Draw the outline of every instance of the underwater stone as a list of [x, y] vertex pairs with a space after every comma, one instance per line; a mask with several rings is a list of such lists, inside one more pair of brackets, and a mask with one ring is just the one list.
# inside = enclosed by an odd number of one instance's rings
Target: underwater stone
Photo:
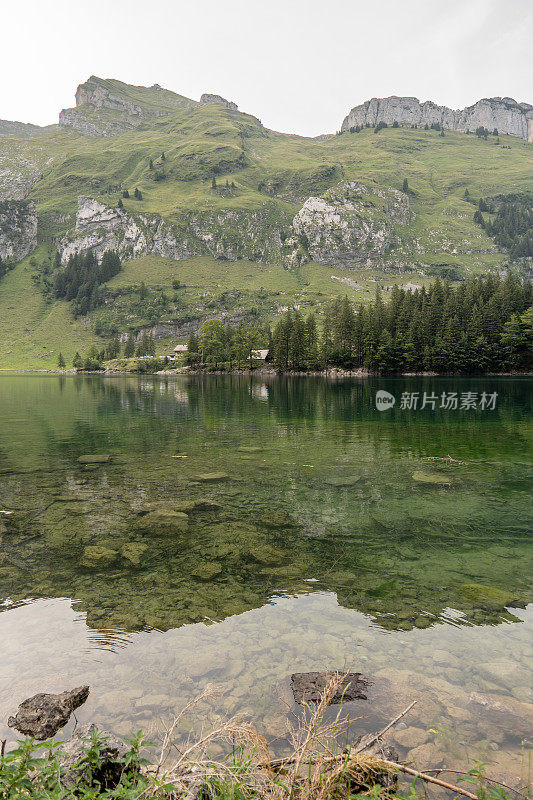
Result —
[[249, 550], [248, 555], [255, 561], [264, 565], [273, 565], [281, 563], [285, 558], [284, 552], [268, 545], [257, 545]]
[[351, 487], [355, 485], [361, 480], [361, 476], [351, 475], [353, 476], [340, 477], [342, 476], [329, 478], [324, 481], [326, 485], [338, 488], [347, 488]]
[[279, 528], [293, 527], [295, 524], [294, 520], [288, 512], [280, 510], [271, 511], [265, 512], [258, 517], [257, 523], [265, 527], [274, 529]]
[[186, 513], [169, 510], [155, 510], [141, 517], [135, 521], [134, 526], [137, 531], [144, 532], [153, 532], [166, 533], [185, 532], [188, 527], [188, 517]]
[[204, 562], [194, 569], [189, 573], [194, 577], [207, 582], [222, 572], [222, 566], [217, 562]]
[[93, 465], [98, 464], [105, 463], [109, 462], [110, 458], [109, 454], [92, 454], [79, 456], [77, 460], [79, 464]]
[[195, 480], [203, 482], [212, 482], [223, 481], [229, 479], [229, 475], [224, 472], [214, 472], [210, 473], [204, 473], [195, 475]]
[[89, 686], [82, 686], [56, 695], [43, 693], [37, 694], [25, 700], [20, 704], [16, 715], [8, 718], [8, 726], [17, 730], [21, 733], [32, 736], [38, 740], [43, 740], [52, 736], [66, 724], [73, 711], [85, 702], [89, 694]]
[[242, 446], [238, 448], [239, 453], [240, 452], [247, 453], [257, 453], [262, 451], [262, 448], [258, 446]]
[[[306, 702], [319, 702], [329, 679], [335, 674], [335, 670], [328, 672], [295, 673], [291, 675], [291, 686], [295, 701], [300, 704]], [[370, 683], [359, 673], [346, 673], [337, 691], [331, 699], [329, 704], [338, 704], [342, 702], [348, 702], [358, 699], [367, 700], [365, 692]]]
[[123, 545], [121, 552], [123, 557], [135, 566], [139, 565], [141, 561], [141, 557], [148, 548], [147, 545], [140, 542], [130, 542]]
[[506, 606], [511, 605], [515, 602], [516, 597], [494, 587], [477, 584], [464, 584], [458, 588], [459, 595], [464, 599], [469, 601], [475, 606], [489, 610], [495, 610], [502, 609]]
[[452, 477], [437, 472], [419, 471], [415, 471], [412, 476], [415, 481], [428, 484], [443, 485], [450, 485], [453, 481]]
[[406, 728], [403, 730], [397, 730], [394, 734], [395, 741], [402, 746], [410, 750], [424, 744], [429, 741], [430, 737], [429, 733], [421, 728], [412, 726]]
[[85, 546], [80, 563], [80, 565], [89, 569], [99, 569], [109, 566], [114, 563], [117, 557], [117, 552], [109, 548], [102, 546]]

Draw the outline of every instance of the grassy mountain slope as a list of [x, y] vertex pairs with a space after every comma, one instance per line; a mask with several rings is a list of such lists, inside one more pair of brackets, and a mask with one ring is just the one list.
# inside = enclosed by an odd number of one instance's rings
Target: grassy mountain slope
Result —
[[[180, 291], [176, 308], [162, 311], [160, 322], [200, 317], [221, 309], [238, 316], [256, 308], [263, 319], [274, 319], [278, 308], [296, 302], [306, 306], [342, 292], [364, 300], [372, 295], [377, 281], [386, 285], [394, 281], [389, 272], [420, 285], [427, 276], [452, 268], [459, 274], [482, 273], [507, 265], [509, 259], [473, 221], [474, 206], [463, 198], [467, 188], [472, 198], [533, 190], [533, 146], [511, 137], [480, 139], [473, 135], [398, 127], [312, 139], [269, 131], [255, 117], [218, 105], [202, 105], [157, 87], [135, 87], [116, 81], [96, 79], [108, 92], [140, 107], [147, 116], [138, 127], [110, 137], [87, 136], [67, 127], [50, 129], [31, 139], [0, 138], [0, 197], [16, 185], [37, 203], [40, 247], [33, 260], [39, 263], [54, 252], [57, 238], [73, 230], [79, 195], [89, 196], [115, 208], [125, 188], [132, 197], [121, 201], [130, 215], [157, 215], [179, 227], [187, 215], [208, 215], [236, 211], [235, 222], [224, 222], [224, 237], [236, 239], [243, 236], [239, 215], [267, 214], [274, 227], [286, 228], [308, 197], [320, 194], [344, 180], [355, 180], [380, 189], [401, 188], [404, 178], [409, 181], [412, 218], [408, 225], [395, 227], [401, 242], [370, 267], [348, 270], [311, 263], [289, 270], [280, 263], [222, 262], [207, 256], [176, 262], [151, 255], [126, 264], [121, 274], [111, 281], [108, 306], [88, 320], [72, 320], [66, 303], [45, 301], [31, 275], [35, 270], [28, 258], [0, 282], [0, 366], [49, 366], [55, 363], [55, 343], [62, 341], [67, 355], [92, 341], [99, 317], [117, 313], [124, 325], [141, 323], [123, 297], [142, 281], [172, 293], [172, 280], [179, 279], [187, 287]], [[83, 113], [120, 118], [120, 110], [82, 106]], [[54, 355], [40, 356], [41, 341]], [[132, 198], [136, 186], [142, 191], [142, 201]], [[166, 350], [171, 341], [160, 344]]]

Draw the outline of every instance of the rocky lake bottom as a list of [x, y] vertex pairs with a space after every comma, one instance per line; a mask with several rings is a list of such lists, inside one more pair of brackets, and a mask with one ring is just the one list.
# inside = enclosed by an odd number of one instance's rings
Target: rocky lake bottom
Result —
[[[220, 684], [224, 691], [183, 720], [183, 737], [232, 714], [244, 714], [281, 754], [295, 709], [288, 680], [293, 672], [348, 667], [371, 677], [368, 699], [346, 704], [357, 732], [377, 730], [415, 699], [418, 704], [390, 735], [390, 741], [420, 768], [447, 766], [462, 770], [476, 759], [489, 763], [488, 772], [514, 786], [531, 780], [533, 613], [531, 582], [531, 379], [491, 378], [417, 378], [329, 381], [319, 378], [182, 377], [6, 376], [0, 377], [0, 739], [14, 740], [6, 721], [21, 700], [39, 691], [55, 692], [88, 683], [92, 693], [75, 715], [123, 736], [142, 728], [156, 738], [172, 715], [210, 683]], [[495, 409], [401, 409], [403, 392], [440, 396], [452, 392], [498, 392]], [[399, 400], [392, 410], [377, 412], [374, 401], [377, 389], [391, 391]], [[72, 719], [59, 737], [64, 738], [75, 724]]]

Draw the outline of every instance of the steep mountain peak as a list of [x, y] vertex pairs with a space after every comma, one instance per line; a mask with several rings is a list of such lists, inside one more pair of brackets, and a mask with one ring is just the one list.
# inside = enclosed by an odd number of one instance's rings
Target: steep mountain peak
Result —
[[533, 143], [533, 106], [527, 103], [518, 103], [513, 98], [503, 97], [484, 98], [462, 110], [454, 110], [444, 106], [440, 106], [431, 101], [420, 102], [417, 97], [405, 97], [392, 96], [385, 98], [373, 98], [353, 108], [345, 118], [341, 127], [343, 131], [359, 125], [375, 125], [381, 122], [389, 124], [395, 123], [422, 126], [437, 123], [446, 129], [460, 131], [472, 131], [481, 126], [490, 130], [497, 129], [499, 133], [511, 135]]
[[86, 82], [79, 85], [76, 91], [76, 107], [60, 111], [59, 126], [73, 128], [86, 135], [99, 136], [109, 136], [134, 128], [149, 119], [170, 114], [181, 109], [189, 109], [199, 106], [197, 102], [165, 89], [156, 84], [149, 87], [131, 85], [114, 79], [103, 79], [93, 75]]

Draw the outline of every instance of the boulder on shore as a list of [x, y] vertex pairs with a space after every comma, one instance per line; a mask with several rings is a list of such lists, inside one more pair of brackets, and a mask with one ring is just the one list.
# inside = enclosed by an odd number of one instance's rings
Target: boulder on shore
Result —
[[85, 702], [89, 694], [89, 686], [83, 686], [58, 694], [39, 693], [23, 701], [19, 706], [16, 715], [8, 718], [8, 726], [17, 730], [23, 734], [31, 736], [38, 740], [43, 740], [52, 736], [66, 724], [72, 712]]

